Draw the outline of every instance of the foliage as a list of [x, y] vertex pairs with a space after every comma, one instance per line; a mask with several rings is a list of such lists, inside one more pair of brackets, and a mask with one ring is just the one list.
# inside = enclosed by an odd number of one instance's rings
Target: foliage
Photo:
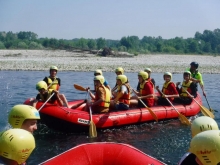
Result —
[[137, 36], [125, 36], [118, 40], [113, 40], [102, 38], [95, 39], [75, 38], [71, 40], [51, 38], [38, 38], [38, 35], [32, 32], [26, 32], [22, 31], [17, 33], [13, 33], [12, 31], [6, 32], [0, 32], [0, 49], [41, 49], [45, 48], [54, 49], [73, 49], [77, 48], [82, 49], [102, 49], [106, 47], [112, 50], [117, 51], [126, 51], [134, 54], [145, 53], [143, 54], [156, 53], [184, 54], [212, 54], [216, 55], [220, 54], [220, 29], [216, 29], [212, 31], [208, 30], [204, 30], [203, 33], [196, 32], [193, 38], [187, 38], [177, 37], [169, 39], [164, 39], [160, 36], [157, 37], [145, 36], [141, 39]]

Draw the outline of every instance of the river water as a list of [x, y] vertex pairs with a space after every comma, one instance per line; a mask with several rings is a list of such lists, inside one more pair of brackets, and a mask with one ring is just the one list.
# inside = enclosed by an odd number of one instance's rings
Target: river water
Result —
[[[93, 139], [88, 137], [88, 132], [78, 133], [64, 133], [49, 129], [48, 127], [42, 124], [38, 124], [38, 129], [35, 133], [36, 147], [35, 149], [27, 161], [29, 165], [34, 165], [44, 161], [73, 147], [82, 143], [95, 142], [103, 142], [107, 141], [110, 142], [127, 143], [152, 156], [170, 165], [177, 164], [181, 157], [187, 151], [191, 139], [190, 128], [184, 125], [182, 125], [178, 119], [172, 119], [172, 120], [147, 123], [136, 125], [125, 126], [117, 129], [106, 129], [98, 132], [98, 137]], [[49, 73], [45, 71], [0, 71], [0, 80], [1, 84], [0, 89], [1, 93], [0, 98], [0, 132], [10, 127], [7, 120], [8, 116], [8, 113], [13, 106], [17, 104], [21, 104], [28, 98], [37, 96], [37, 92], [35, 88], [36, 83], [46, 77]], [[60, 93], [65, 94], [68, 100], [82, 99], [86, 99], [86, 94], [82, 92], [75, 90], [73, 86], [74, 83], [86, 87], [88, 86], [93, 87], [93, 72], [72, 72], [58, 72], [58, 77], [61, 78], [61, 88]], [[220, 92], [218, 88], [220, 87], [220, 76], [217, 74], [203, 74], [208, 101], [212, 109], [216, 110], [215, 116], [216, 121], [220, 123], [220, 116], [219, 100]], [[104, 75], [112, 88], [115, 84], [115, 73], [105, 72]], [[133, 88], [136, 88], [137, 82], [137, 73], [126, 73]], [[159, 73], [153, 73], [152, 76], [155, 80], [157, 85], [161, 88], [163, 83], [163, 75]], [[173, 82], [182, 81], [182, 74], [173, 74]], [[205, 98], [203, 96], [203, 105], [208, 108]]]

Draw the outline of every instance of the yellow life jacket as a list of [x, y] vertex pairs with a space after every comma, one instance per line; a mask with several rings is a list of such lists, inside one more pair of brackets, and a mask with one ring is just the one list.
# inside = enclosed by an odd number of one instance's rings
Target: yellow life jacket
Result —
[[59, 85], [58, 79], [57, 81], [56, 77], [55, 77], [53, 82], [52, 79], [49, 77], [47, 77], [48, 81], [48, 86], [49, 88], [47, 89], [59, 90], [60, 86]]
[[[110, 106], [110, 102], [111, 94], [110, 90], [103, 85], [101, 86], [100, 87], [104, 89], [105, 93], [104, 94], [104, 98], [105, 100], [100, 103], [99, 102], [99, 106], [105, 107], [109, 107]], [[99, 100], [99, 97], [96, 91], [96, 100]], [[98, 89], [97, 87], [96, 90]]]
[[[188, 97], [189, 96], [188, 93], [186, 91], [188, 91], [191, 94], [192, 91], [191, 92], [190, 85], [191, 85], [192, 81], [188, 81], [188, 83], [186, 83], [185, 81], [182, 82], [182, 88], [181, 88], [181, 93], [180, 96], [182, 96], [182, 97]], [[185, 90], [187, 90], [185, 91]], [[184, 89], [185, 89], [185, 90]]]

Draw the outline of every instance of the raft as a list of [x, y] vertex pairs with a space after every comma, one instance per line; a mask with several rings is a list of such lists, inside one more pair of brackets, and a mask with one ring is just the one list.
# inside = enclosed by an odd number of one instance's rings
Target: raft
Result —
[[[47, 103], [40, 111], [41, 121], [45, 124], [50, 128], [58, 130], [65, 132], [80, 132], [84, 131], [85, 132], [89, 130], [90, 118], [89, 112], [85, 111], [83, 105], [75, 109], [70, 109], [66, 107], [61, 107], [53, 104]], [[130, 108], [129, 110], [117, 111], [110, 110], [108, 113], [96, 114], [91, 115], [94, 123], [95, 123], [97, 129], [101, 129], [117, 127], [128, 125], [140, 124], [141, 123], [155, 121], [148, 109], [144, 108], [139, 108]], [[158, 120], [165, 120], [169, 119], [178, 118], [179, 116], [172, 106], [154, 106], [149, 108], [156, 114]], [[175, 108], [183, 115], [187, 117], [194, 116], [200, 112], [200, 106], [193, 100], [190, 105], [178, 105], [174, 104]], [[83, 100], [70, 101], [68, 105], [74, 105], [78, 103], [85, 101]], [[201, 96], [200, 97], [199, 93], [195, 99], [201, 106], [202, 102]], [[38, 102], [36, 108], [38, 109], [42, 106], [43, 102]], [[27, 99], [24, 104], [30, 104], [30, 99]]]
[[120, 143], [104, 142], [101, 142], [97, 143], [87, 143], [79, 145], [56, 156], [40, 164], [41, 165], [51, 165], [60, 164], [81, 165], [164, 165], [164, 163], [146, 154], [131, 145]]

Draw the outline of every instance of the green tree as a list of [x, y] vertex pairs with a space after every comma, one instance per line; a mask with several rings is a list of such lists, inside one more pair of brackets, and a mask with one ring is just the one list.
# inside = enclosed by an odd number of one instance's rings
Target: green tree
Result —
[[92, 39], [89, 39], [88, 44], [89, 49], [96, 49], [97, 47], [96, 41]]
[[84, 49], [88, 49], [87, 42], [87, 40], [83, 38], [80, 38], [77, 42], [77, 47]]
[[18, 43], [17, 48], [20, 49], [27, 49], [28, 47], [26, 43], [21, 41], [21, 42]]
[[106, 42], [104, 38], [98, 38], [96, 42], [97, 42], [97, 48], [100, 49], [105, 47], [106, 46]]
[[211, 52], [210, 53], [213, 51], [212, 50], [210, 42], [206, 42], [203, 48], [203, 51], [207, 53]]
[[6, 48], [3, 42], [0, 41], [0, 49], [6, 49]]
[[37, 43], [37, 42], [32, 41], [32, 43], [31, 41], [28, 47], [30, 49], [42, 49], [44, 47], [42, 45]]

